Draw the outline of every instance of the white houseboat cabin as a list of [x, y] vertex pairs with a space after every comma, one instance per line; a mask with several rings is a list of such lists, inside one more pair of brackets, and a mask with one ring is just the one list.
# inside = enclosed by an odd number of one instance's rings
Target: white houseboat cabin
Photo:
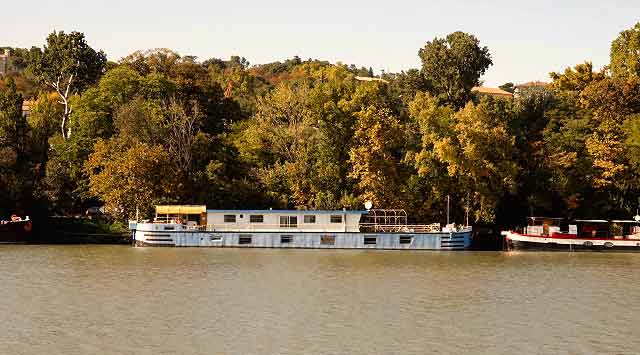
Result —
[[136, 245], [141, 246], [263, 247], [314, 248], [366, 248], [389, 249], [441, 249], [452, 250], [469, 248], [471, 241], [471, 229], [449, 226], [442, 231], [439, 224], [407, 224], [407, 214], [402, 210], [223, 210], [208, 210], [203, 205], [172, 205], [170, 206], [156, 206], [156, 215], [153, 221], [132, 222], [130, 225]]

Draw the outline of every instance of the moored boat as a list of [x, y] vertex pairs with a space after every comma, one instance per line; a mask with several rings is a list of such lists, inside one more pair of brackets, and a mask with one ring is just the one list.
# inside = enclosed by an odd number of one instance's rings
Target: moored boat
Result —
[[640, 216], [635, 220], [576, 220], [568, 222], [563, 219], [542, 217], [529, 217], [527, 226], [521, 231], [507, 231], [501, 233], [505, 238], [505, 245], [508, 250], [539, 250], [562, 251], [640, 251]]
[[13, 214], [9, 220], [0, 220], [0, 243], [26, 243], [31, 232], [33, 226], [31, 221], [28, 216], [24, 219]]
[[343, 249], [456, 250], [468, 249], [471, 243], [471, 228], [451, 225], [441, 228], [439, 224], [407, 224], [408, 216], [404, 210], [366, 210], [362, 211], [330, 210], [207, 210], [205, 206], [156, 206], [156, 216], [154, 221], [133, 222], [129, 223], [136, 246], [218, 247], [292, 248]]

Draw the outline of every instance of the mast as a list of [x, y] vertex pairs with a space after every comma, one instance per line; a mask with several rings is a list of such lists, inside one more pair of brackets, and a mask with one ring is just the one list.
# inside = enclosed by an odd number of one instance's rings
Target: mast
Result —
[[447, 225], [451, 224], [450, 223], [450, 195], [447, 195]]

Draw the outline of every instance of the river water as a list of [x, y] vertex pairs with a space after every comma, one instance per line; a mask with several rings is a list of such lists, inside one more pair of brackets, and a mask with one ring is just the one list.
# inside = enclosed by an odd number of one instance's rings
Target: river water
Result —
[[125, 246], [30, 246], [0, 245], [0, 354], [394, 354], [522, 354], [640, 354], [640, 254], [353, 251], [316, 251], [310, 250], [133, 248]]

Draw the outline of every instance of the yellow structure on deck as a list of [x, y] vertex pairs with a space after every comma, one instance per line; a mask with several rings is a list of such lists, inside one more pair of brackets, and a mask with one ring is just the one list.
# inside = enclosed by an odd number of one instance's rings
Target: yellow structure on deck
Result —
[[207, 210], [205, 205], [156, 205], [156, 221], [161, 221], [168, 222], [172, 221], [177, 222], [178, 220], [182, 223], [197, 225], [207, 225]]

